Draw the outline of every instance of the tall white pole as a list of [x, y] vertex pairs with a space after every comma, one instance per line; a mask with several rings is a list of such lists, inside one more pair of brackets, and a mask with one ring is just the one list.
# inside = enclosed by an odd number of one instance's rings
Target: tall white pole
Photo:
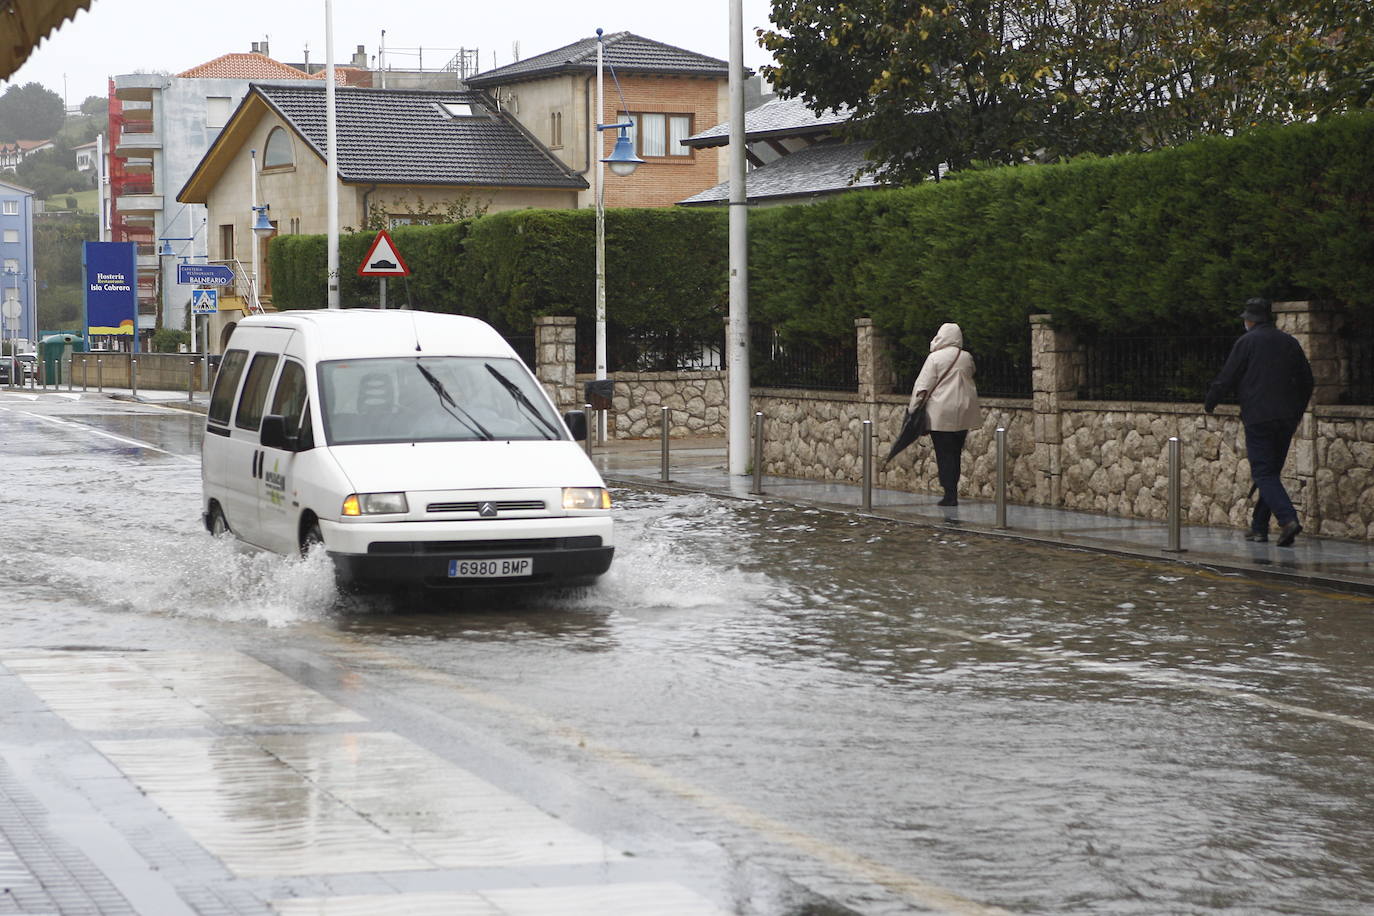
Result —
[[259, 207], [257, 177], [256, 149], [250, 150], [252, 211], [254, 216], [253, 221], [250, 225], [249, 233], [252, 255], [253, 274], [252, 285], [252, 303], [254, 312], [261, 312], [259, 289], [260, 267], [260, 254], [261, 242], [253, 228], [256, 224], [256, 219]]
[[340, 309], [339, 278], [339, 238], [337, 140], [337, 130], [335, 106], [335, 77], [333, 31], [332, 0], [325, 0], [326, 57], [327, 193], [327, 244], [328, 254], [327, 277], [328, 286], [327, 305], [330, 309]]
[[[596, 160], [594, 190], [596, 213], [595, 337], [596, 378], [600, 380], [608, 378], [607, 367], [606, 313], [605, 288], [605, 257], [604, 166], [600, 125], [604, 112], [603, 81], [603, 53], [602, 30], [597, 28], [597, 41], [596, 107], [591, 135], [593, 154]], [[598, 440], [603, 442], [607, 439], [606, 411], [600, 411], [598, 417]]]
[[730, 0], [729, 80], [729, 154], [730, 158], [729, 241], [728, 412], [728, 468], [731, 475], [747, 474], [750, 451], [750, 372], [747, 259], [748, 245], [748, 215], [746, 190], [744, 85], [742, 0]]
[[97, 147], [96, 153], [97, 171], [97, 187], [98, 191], [97, 200], [99, 210], [98, 225], [98, 241], [105, 241], [107, 233], [107, 212], [105, 203], [106, 193], [106, 165], [104, 147], [104, 134], [98, 134], [96, 139]]

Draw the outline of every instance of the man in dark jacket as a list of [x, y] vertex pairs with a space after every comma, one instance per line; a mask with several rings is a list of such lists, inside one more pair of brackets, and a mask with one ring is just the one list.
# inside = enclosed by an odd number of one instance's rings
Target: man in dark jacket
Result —
[[1259, 494], [1247, 540], [1267, 541], [1271, 514], [1277, 518], [1280, 528], [1277, 544], [1281, 547], [1291, 546], [1302, 527], [1280, 476], [1292, 440], [1313, 391], [1313, 378], [1309, 362], [1296, 339], [1274, 327], [1270, 300], [1255, 297], [1247, 301], [1243, 317], [1247, 330], [1235, 343], [1224, 366], [1208, 390], [1204, 409], [1210, 414], [1223, 395], [1233, 390], [1238, 394], [1252, 477]]

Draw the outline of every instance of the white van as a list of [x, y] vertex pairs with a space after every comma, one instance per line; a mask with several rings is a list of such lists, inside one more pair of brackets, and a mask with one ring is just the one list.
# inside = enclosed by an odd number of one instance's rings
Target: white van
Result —
[[577, 440], [586, 437], [586, 418], [579, 410], [559, 417], [543, 388], [497, 331], [478, 319], [426, 312], [359, 310], [291, 311], [246, 318], [233, 331], [213, 386], [202, 453], [204, 524], [215, 535], [229, 532], [257, 547], [288, 555], [322, 543], [343, 581], [436, 586], [589, 582], [608, 570], [614, 554], [609, 492]]

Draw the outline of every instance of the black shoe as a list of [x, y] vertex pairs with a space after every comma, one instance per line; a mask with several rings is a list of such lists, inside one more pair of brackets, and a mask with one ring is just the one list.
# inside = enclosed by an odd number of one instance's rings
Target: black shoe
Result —
[[1292, 546], [1298, 534], [1303, 530], [1301, 525], [1296, 519], [1284, 525], [1280, 530], [1277, 542], [1277, 546], [1282, 547], [1288, 547]]
[[1244, 537], [1246, 541], [1264, 543], [1268, 542], [1268, 534], [1264, 532], [1248, 531]]
[[947, 495], [938, 502], [937, 505], [943, 507], [950, 507], [957, 506], [958, 502], [955, 496]]

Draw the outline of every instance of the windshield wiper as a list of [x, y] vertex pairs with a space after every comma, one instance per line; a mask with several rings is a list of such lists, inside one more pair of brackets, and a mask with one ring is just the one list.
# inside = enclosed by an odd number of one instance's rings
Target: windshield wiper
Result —
[[486, 440], [493, 440], [494, 436], [453, 399], [442, 382], [429, 370], [417, 361], [416, 367], [437, 394], [441, 404], [447, 412], [479, 437]]
[[483, 363], [486, 369], [511, 395], [513, 399], [548, 430], [550, 434], [545, 434], [546, 439], [559, 438], [559, 430], [548, 421], [520, 388], [502, 373], [489, 364]]

